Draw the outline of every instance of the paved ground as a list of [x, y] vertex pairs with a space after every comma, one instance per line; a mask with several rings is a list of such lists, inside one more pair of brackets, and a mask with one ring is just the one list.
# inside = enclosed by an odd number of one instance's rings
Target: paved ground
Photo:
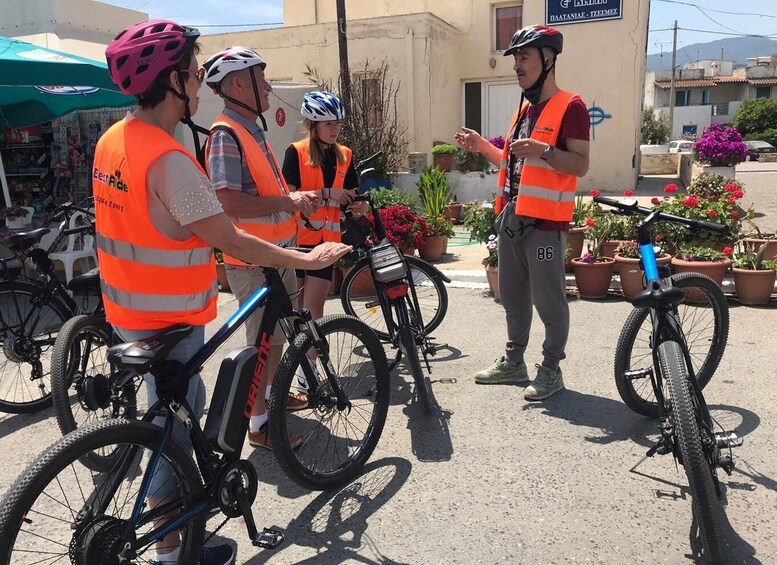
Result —
[[[303, 491], [285, 479], [270, 453], [245, 450], [244, 454], [258, 469], [262, 482], [254, 509], [259, 526], [277, 525], [286, 529], [288, 542], [274, 553], [250, 547], [239, 519], [229, 523], [219, 534], [238, 543], [240, 563], [553, 563], [661, 563], [672, 564], [693, 563], [691, 509], [685, 474], [666, 456], [639, 462], [657, 434], [655, 422], [635, 415], [620, 401], [612, 377], [613, 349], [630, 306], [618, 297], [588, 302], [570, 297], [573, 328], [563, 369], [567, 390], [542, 403], [525, 403], [520, 388], [475, 386], [470, 375], [499, 356], [504, 338], [503, 309], [485, 294], [480, 261], [486, 251], [478, 245], [457, 245], [441, 267], [453, 277], [449, 314], [435, 336], [450, 347], [433, 360], [433, 390], [442, 409], [440, 417], [426, 418], [412, 401], [412, 381], [403, 366], [393, 377], [392, 400], [385, 432], [363, 476], [341, 491], [321, 493]], [[735, 453], [738, 466], [732, 477], [722, 477], [727, 500], [728, 536], [734, 546], [730, 563], [777, 563], [777, 452], [774, 448], [774, 432], [777, 421], [774, 340], [777, 324], [775, 300], [769, 308], [745, 308], [732, 301], [730, 339], [720, 368], [705, 393], [720, 424], [745, 434], [745, 445]], [[52, 411], [29, 416], [0, 415], [0, 490], [4, 492], [27, 463], [58, 437]], [[774, 209], [774, 174], [742, 171], [749, 195], [761, 208]], [[536, 318], [527, 363], [540, 362], [541, 326]], [[236, 308], [231, 295], [220, 296], [221, 322]], [[209, 390], [213, 386], [218, 362], [210, 362], [204, 372]], [[327, 312], [340, 311], [338, 300], [331, 300]]]

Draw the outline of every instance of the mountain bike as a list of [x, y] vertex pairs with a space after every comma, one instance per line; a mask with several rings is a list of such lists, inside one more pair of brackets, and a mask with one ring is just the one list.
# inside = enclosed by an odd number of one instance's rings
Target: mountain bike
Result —
[[[121, 372], [148, 373], [155, 379], [159, 399], [141, 420], [111, 419], [80, 428], [55, 443], [24, 471], [9, 490], [0, 506], [0, 563], [35, 563], [60, 559], [78, 563], [138, 563], [150, 560], [154, 543], [176, 532], [181, 545], [179, 564], [195, 564], [204, 541], [205, 516], [216, 510], [226, 517], [211, 536], [231, 518], [243, 517], [252, 544], [272, 549], [282, 543], [283, 533], [274, 528], [257, 529], [251, 509], [259, 487], [256, 468], [241, 456], [253, 403], [264, 373], [277, 322], [292, 343], [284, 355], [272, 389], [270, 410], [286, 404], [289, 387], [300, 368], [307, 382], [308, 407], [287, 416], [281, 423], [279, 462], [294, 480], [322, 488], [340, 485], [352, 479], [373, 452], [385, 423], [390, 392], [387, 362], [380, 341], [366, 324], [351, 316], [333, 315], [314, 322], [306, 309], [293, 310], [277, 269], [264, 269], [268, 284], [258, 289], [186, 364], [165, 360], [169, 352], [192, 331], [190, 326], [177, 325], [146, 339], [110, 347], [109, 360]], [[204, 426], [199, 424], [185, 398], [189, 380], [226, 340], [262, 305], [266, 307], [255, 346], [234, 350], [222, 361]], [[83, 457], [101, 449], [116, 454], [113, 465], [107, 472], [97, 472], [78, 463]], [[170, 437], [175, 420], [185, 423], [192, 441], [194, 458]], [[303, 439], [295, 452], [288, 443], [291, 432]], [[150, 423], [157, 416], [164, 416], [163, 427]], [[306, 355], [311, 348], [315, 349], [315, 361]], [[304, 424], [292, 428], [293, 421]]]
[[[52, 350], [57, 333], [68, 319], [88, 309], [91, 296], [99, 292], [99, 278], [92, 272], [73, 278], [66, 286], [57, 278], [54, 266], [48, 255], [49, 251], [36, 247], [50, 230], [44, 227], [27, 232], [16, 233], [2, 242], [15, 253], [14, 257], [0, 261], [0, 331], [4, 359], [0, 360], [0, 411], [11, 413], [32, 413], [49, 407], [52, 403], [49, 375]], [[60, 233], [49, 248], [54, 250], [70, 235], [92, 234], [94, 227], [90, 224], [70, 229], [65, 229], [73, 213], [80, 212], [93, 217], [92, 212], [84, 207], [66, 204], [59, 210], [53, 219], [62, 220]], [[36, 276], [25, 276], [27, 263], [33, 266]], [[80, 297], [80, 305], [71, 294]]]
[[[650, 227], [657, 222], [671, 222], [686, 226], [693, 231], [704, 230], [728, 234], [728, 227], [700, 220], [690, 220], [640, 206], [635, 199], [618, 200], [597, 196], [594, 201], [614, 208], [624, 215], [638, 214], [646, 217], [637, 224], [637, 236], [641, 257], [641, 266], [645, 273], [646, 288], [632, 300], [634, 307], [649, 313], [652, 329], [649, 343], [652, 350], [652, 366], [624, 373], [625, 380], [649, 379], [657, 408], [661, 437], [645, 456], [672, 453], [676, 461], [684, 467], [689, 484], [694, 514], [698, 524], [705, 559], [719, 563], [724, 557], [721, 523], [722, 507], [719, 503], [722, 493], [717, 475], [718, 466], [730, 475], [734, 466], [731, 449], [743, 444], [736, 431], [714, 431], [717, 424], [711, 416], [701, 390], [713, 373], [709, 370], [704, 383], [696, 371], [687, 338], [688, 333], [682, 325], [677, 310], [685, 299], [688, 287], [707, 288], [714, 300], [726, 300], [722, 295], [712, 291], [703, 275], [693, 274], [698, 278], [691, 284], [683, 277], [684, 285], [674, 285], [675, 278], [661, 278], [657, 267]], [[725, 336], [719, 336], [710, 348], [718, 347], [716, 366], [725, 345]]]

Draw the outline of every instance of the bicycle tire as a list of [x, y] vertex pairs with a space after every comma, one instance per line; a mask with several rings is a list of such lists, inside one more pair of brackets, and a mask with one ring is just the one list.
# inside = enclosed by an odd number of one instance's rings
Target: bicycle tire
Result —
[[432, 400], [431, 385], [419, 359], [418, 346], [416, 342], [416, 321], [414, 315], [411, 319], [407, 303], [402, 299], [395, 301], [400, 343], [405, 360], [414, 380], [416, 395], [420, 400], [426, 415], [434, 412], [434, 404]]
[[681, 459], [689, 484], [694, 515], [698, 524], [706, 559], [713, 563], [723, 562], [722, 533], [719, 514], [722, 510], [718, 501], [715, 485], [713, 479], [715, 468], [703, 451], [701, 433], [699, 422], [701, 418], [692, 397], [690, 383], [682, 347], [679, 343], [670, 341], [661, 343], [658, 353], [662, 374], [668, 383], [671, 402], [670, 416]]
[[[352, 316], [332, 315], [317, 321], [321, 334], [328, 345], [331, 363], [340, 386], [352, 403], [351, 409], [339, 410], [330, 403], [315, 401], [312, 407], [293, 412], [285, 410], [289, 392], [306, 392], [299, 385], [297, 371], [312, 346], [312, 339], [305, 333], [298, 335], [283, 356], [272, 387], [269, 405], [269, 424], [273, 450], [281, 468], [298, 485], [313, 490], [320, 490], [342, 486], [356, 478], [378, 444], [387, 416], [390, 391], [390, 380], [387, 361], [383, 347], [376, 335], [365, 323]], [[317, 398], [332, 398], [331, 389], [323, 376]], [[302, 444], [294, 449], [289, 441], [290, 436], [301, 437]], [[317, 360], [315, 370], [318, 375], [324, 375], [323, 365]], [[360, 433], [363, 439], [357, 440], [356, 433]], [[337, 437], [344, 432], [345, 438]]]
[[[729, 329], [729, 311], [728, 304], [719, 286], [708, 276], [698, 273], [682, 273], [671, 276], [672, 284], [686, 290], [692, 288], [706, 298], [706, 303], [696, 304], [682, 304], [678, 306], [678, 319], [684, 332], [698, 382], [702, 389], [708, 384], [719, 364], [726, 346]], [[646, 377], [641, 379], [627, 379], [625, 372], [653, 367], [652, 325], [648, 309], [634, 309], [627, 318], [620, 335], [615, 352], [614, 371], [616, 387], [624, 403], [636, 413], [657, 419], [659, 411], [650, 379]]]
[[[45, 288], [43, 285], [27, 281], [0, 281], [0, 340], [5, 359], [0, 360], [0, 411], [17, 414], [35, 413], [52, 405], [50, 385], [50, 358], [56, 334], [64, 323], [75, 313], [58, 298], [52, 295], [45, 306], [33, 305], [33, 299], [39, 296]], [[34, 327], [26, 328], [9, 343], [7, 333], [14, 328], [20, 328], [24, 318], [30, 312], [30, 308], [37, 308], [40, 312], [33, 315], [29, 321], [38, 321]], [[40, 361], [42, 368], [41, 377], [32, 379], [33, 367], [30, 360]], [[32, 336], [33, 330], [42, 332]]]
[[[114, 344], [112, 327], [101, 316], [80, 315], [69, 319], [62, 327], [55, 341], [52, 363], [52, 397], [58, 426], [63, 436], [79, 428], [101, 420], [113, 418], [132, 419], [137, 418], [137, 390], [140, 377], [117, 389], [114, 382], [118, 376], [112, 369], [107, 359], [107, 348]], [[91, 453], [81, 463], [96, 471], [108, 471], [115, 462], [112, 454]]]
[[[109, 475], [96, 473], [78, 463], [85, 453], [111, 445], [135, 446], [141, 449], [132, 460], [132, 464], [143, 465], [148, 463], [147, 453], [155, 448], [162, 432], [158, 426], [140, 421], [108, 420], [77, 430], [55, 443], [26, 468], [5, 496], [0, 507], [0, 563], [24, 564], [31, 560], [40, 564], [40, 555], [60, 551], [62, 562], [70, 562], [71, 542], [87, 551], [77, 540], [94, 520], [80, 526], [75, 521], [81, 510], [95, 505], [100, 501], [100, 490]], [[203, 498], [204, 493], [197, 468], [188, 454], [172, 438], [167, 444], [162, 456], [173, 471], [179, 486], [169, 514], [181, 515]], [[106, 502], [105, 514], [110, 513], [131, 515], [137, 490], [143, 477], [143, 470], [130, 468], [112, 498]], [[205, 514], [185, 523], [181, 530], [183, 537], [179, 564], [197, 563], [204, 538]], [[149, 515], [147, 505], [139, 518], [139, 528], [150, 527], [142, 520]], [[95, 535], [92, 543], [104, 542], [110, 544], [112, 540]], [[109, 555], [108, 547], [100, 547], [100, 556]], [[139, 549], [153, 553], [152, 546]], [[138, 560], [146, 563], [153, 555]], [[108, 519], [123, 519], [116, 516], [107, 516]], [[91, 563], [97, 560], [83, 558]]]
[[[358, 261], [346, 275], [341, 286], [341, 304], [346, 314], [359, 318], [374, 330], [380, 339], [387, 341], [391, 339], [385, 319], [379, 306], [367, 306], [379, 303], [370, 268], [369, 257], [364, 257]], [[441, 324], [447, 312], [448, 306], [447, 289], [434, 268], [423, 260], [410, 256], [405, 256], [415, 287], [425, 331], [429, 335]]]

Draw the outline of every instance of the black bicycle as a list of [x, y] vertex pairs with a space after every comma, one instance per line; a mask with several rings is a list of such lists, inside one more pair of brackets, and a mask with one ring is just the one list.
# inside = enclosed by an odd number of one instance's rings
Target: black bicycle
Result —
[[[251, 509], [259, 486], [254, 465], [240, 457], [255, 396], [264, 374], [276, 323], [280, 323], [291, 344], [283, 358], [272, 389], [270, 412], [275, 415], [274, 446], [280, 464], [290, 477], [301, 484], [324, 488], [344, 484], [358, 473], [375, 448], [386, 420], [390, 392], [388, 366], [380, 341], [366, 324], [350, 316], [333, 315], [314, 322], [306, 309], [293, 310], [277, 270], [265, 269], [267, 281], [215, 334], [186, 365], [165, 360], [169, 352], [192, 331], [190, 326], [176, 325], [145, 340], [110, 347], [109, 358], [120, 372], [153, 374], [160, 399], [141, 420], [110, 419], [81, 428], [59, 440], [26, 469], [9, 490], [0, 509], [0, 563], [35, 563], [60, 559], [76, 563], [137, 563], [149, 560], [155, 542], [176, 535], [181, 549], [177, 564], [195, 564], [205, 538], [205, 519], [210, 511], [219, 510], [226, 518], [213, 534], [229, 519], [243, 516], [252, 544], [273, 549], [283, 540], [282, 532], [272, 529], [257, 530]], [[261, 304], [266, 306], [256, 345], [232, 351], [222, 362], [205, 423], [202, 428], [184, 398], [189, 379]], [[290, 385], [297, 382], [299, 368], [307, 383], [308, 408], [291, 413], [285, 410]], [[95, 451], [108, 451], [117, 455], [109, 471], [97, 472], [78, 462]], [[170, 437], [175, 419], [187, 425], [194, 449], [194, 459]], [[292, 449], [288, 439], [291, 433], [302, 438], [301, 446]], [[163, 427], [151, 423], [152, 418], [164, 415]], [[151, 481], [165, 472], [165, 482]], [[315, 360], [307, 355], [313, 348]]]
[[[620, 368], [616, 359], [616, 382], [631, 382], [645, 380], [650, 383], [657, 412], [661, 437], [646, 455], [671, 454], [685, 468], [705, 558], [714, 563], [722, 562], [725, 557], [721, 530], [722, 494], [717, 474], [718, 466], [730, 475], [734, 465], [730, 449], [743, 443], [735, 431], [725, 431], [712, 419], [702, 392], [714, 370], [711, 365], [701, 364], [707, 371], [703, 374], [695, 370], [694, 359], [688, 344], [689, 333], [683, 326], [678, 314], [678, 308], [686, 298], [687, 290], [705, 289], [714, 300], [714, 308], [727, 312], [725, 299], [716, 284], [706, 276], [694, 273], [691, 285], [688, 277], [676, 279], [660, 272], [656, 263], [650, 227], [657, 222], [671, 222], [683, 225], [694, 231], [702, 230], [729, 233], [726, 226], [698, 220], [690, 220], [639, 206], [634, 198], [620, 201], [598, 196], [595, 201], [617, 209], [621, 214], [638, 214], [646, 217], [637, 225], [637, 238], [641, 255], [641, 268], [645, 271], [646, 288], [632, 300], [635, 310], [649, 314], [652, 328], [649, 343], [652, 353], [652, 364], [636, 370], [627, 371], [622, 375], [617, 372]], [[726, 336], [719, 336], [709, 347], [715, 349], [715, 367], [722, 354]], [[677, 280], [685, 281], [679, 285], [673, 284]]]
[[[99, 295], [99, 277], [93, 272], [75, 277], [66, 285], [57, 278], [54, 266], [48, 255], [49, 251], [37, 247], [41, 240], [50, 230], [45, 227], [15, 234], [2, 242], [17, 255], [0, 261], [0, 340], [4, 357], [0, 362], [0, 411], [11, 413], [32, 413], [49, 407], [52, 403], [49, 375], [52, 351], [57, 334], [68, 319], [89, 309], [95, 295]], [[94, 213], [84, 207], [66, 204], [57, 213], [53, 219], [62, 221], [59, 234], [49, 248], [56, 249], [69, 235], [94, 236], [93, 224], [89, 222], [82, 226], [66, 229], [72, 215], [79, 211], [92, 218]], [[33, 265], [35, 275], [27, 276], [27, 264]]]

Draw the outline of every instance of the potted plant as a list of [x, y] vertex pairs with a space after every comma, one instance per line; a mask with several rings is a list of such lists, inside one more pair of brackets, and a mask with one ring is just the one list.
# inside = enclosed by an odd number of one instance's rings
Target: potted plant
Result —
[[762, 245], [766, 244], [766, 247], [763, 259], [768, 260], [777, 259], [777, 236], [773, 233], [762, 232], [757, 225], [748, 219], [747, 221], [751, 226], [755, 230], [742, 239], [743, 246], [757, 252]]
[[464, 221], [464, 225], [470, 232], [470, 241], [475, 241], [484, 244], [490, 240], [490, 235], [497, 235], [493, 225], [496, 218], [493, 201], [489, 201], [479, 202], [475, 201], [467, 204]]
[[457, 149], [454, 160], [457, 171], [464, 173], [469, 172], [484, 172], [489, 169], [490, 163], [486, 157], [480, 153], [471, 152], [461, 149]]
[[6, 227], [9, 229], [20, 229], [30, 224], [35, 208], [22, 206], [11, 206], [0, 211], [0, 218], [5, 218]]
[[[570, 257], [574, 258], [582, 255], [583, 247], [585, 238], [586, 226], [586, 221], [589, 216], [589, 213], [595, 205], [598, 209], [598, 205], [593, 202], [586, 204], [582, 195], [578, 195], [575, 199], [575, 204], [573, 212], [573, 219], [569, 226], [567, 237], [567, 244], [570, 248]], [[569, 272], [573, 270], [571, 260], [565, 264], [565, 270]], [[600, 191], [592, 190], [589, 194], [591, 197], [600, 195]]]
[[488, 256], [481, 261], [485, 268], [490, 291], [496, 300], [500, 300], [498, 268], [498, 236], [492, 233], [486, 243], [486, 248], [488, 251]]
[[581, 298], [589, 298], [594, 299], [606, 297], [612, 278], [613, 268], [615, 262], [613, 258], [600, 256], [601, 243], [606, 239], [608, 233], [606, 223], [602, 222], [605, 226], [600, 227], [592, 216], [585, 221], [590, 230], [587, 235], [590, 242], [586, 253], [579, 257], [572, 259], [576, 284]]
[[[621, 287], [625, 298], [630, 301], [643, 289], [644, 274], [640, 267], [640, 259], [641, 259], [639, 246], [636, 240], [630, 240], [622, 243], [617, 247], [614, 258], [617, 266], [619, 266], [619, 271]], [[658, 247], [654, 247], [656, 254], [656, 262], [660, 265], [667, 265], [671, 260], [671, 255], [662, 252]]]
[[694, 166], [695, 176], [702, 173], [716, 173], [729, 178], [734, 178], [735, 170], [735, 165], [745, 161], [749, 153], [740, 133], [733, 127], [726, 127], [718, 123], [713, 123], [704, 130], [700, 137], [693, 145], [694, 158], [701, 163], [701, 167]]
[[435, 217], [423, 216], [428, 228], [428, 234], [424, 243], [419, 249], [419, 254], [421, 258], [427, 261], [432, 262], [438, 261], [447, 250], [447, 243], [449, 238], [453, 236], [453, 227], [451, 221], [440, 215]]
[[432, 147], [433, 165], [442, 171], [449, 172], [452, 170], [453, 166], [454, 157], [458, 150], [457, 147], [451, 144], [439, 144]]
[[461, 224], [461, 219], [462, 203], [457, 201], [456, 195], [453, 195], [450, 201], [446, 205], [443, 210], [443, 216], [449, 220], [454, 224]]
[[[403, 253], [410, 255], [414, 254], [414, 250], [423, 246], [428, 233], [428, 227], [424, 219], [412, 212], [407, 206], [397, 205], [390, 205], [378, 211], [389, 241], [399, 246]], [[371, 213], [367, 217], [373, 227], [374, 234], [374, 218]]]
[[777, 260], [764, 259], [769, 244], [765, 242], [755, 250], [752, 246], [748, 246], [742, 243], [739, 252], [734, 255], [732, 266], [737, 297], [742, 304], [749, 305], [764, 305], [768, 303], [774, 290], [775, 279], [777, 274]]
[[[720, 251], [708, 246], [695, 246], [685, 245], [680, 248], [678, 253], [671, 261], [671, 268], [673, 273], [694, 272], [705, 274], [714, 280], [718, 285], [722, 287], [723, 278], [732, 261], [727, 257], [734, 252], [729, 246]], [[687, 292], [686, 301], [698, 301], [698, 298]]]
[[223, 254], [221, 250], [215, 249], [214, 248], [214, 252], [216, 264], [216, 269], [217, 277], [221, 292], [229, 292], [231, 291], [225, 268], [225, 264], [223, 260]]

